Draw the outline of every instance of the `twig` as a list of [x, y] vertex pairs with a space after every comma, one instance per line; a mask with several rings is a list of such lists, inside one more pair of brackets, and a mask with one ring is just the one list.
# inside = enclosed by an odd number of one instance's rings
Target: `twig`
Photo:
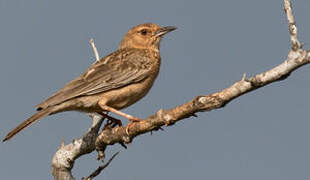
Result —
[[287, 16], [287, 18], [289, 26], [289, 30], [291, 41], [292, 50], [296, 50], [295, 51], [301, 48], [302, 46], [298, 39], [298, 35], [296, 23], [294, 18], [292, 10], [291, 1], [289, 0], [284, 0], [284, 10]]
[[99, 61], [100, 59], [99, 54], [97, 50], [96, 46], [94, 42], [94, 40], [92, 37], [89, 41], [90, 44], [93, 50], [94, 55], [96, 59], [96, 61]]
[[103, 165], [98, 167], [93, 173], [86, 178], [82, 178], [82, 180], [92, 180], [92, 179], [100, 174], [102, 170], [106, 168], [119, 153], [119, 151], [117, 152], [109, 159], [107, 163]]

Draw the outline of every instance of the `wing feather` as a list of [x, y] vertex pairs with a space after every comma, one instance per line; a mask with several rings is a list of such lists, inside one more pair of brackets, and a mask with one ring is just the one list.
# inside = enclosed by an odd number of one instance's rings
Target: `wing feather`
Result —
[[149, 57], [147, 53], [143, 50], [133, 49], [121, 49], [111, 54], [90, 66], [81, 76], [73, 80], [67, 84], [53, 95], [35, 107], [40, 109], [55, 105], [76, 97], [82, 96], [93, 95], [99, 93], [126, 86], [127, 85], [138, 82], [146, 78], [149, 74], [150, 68]]

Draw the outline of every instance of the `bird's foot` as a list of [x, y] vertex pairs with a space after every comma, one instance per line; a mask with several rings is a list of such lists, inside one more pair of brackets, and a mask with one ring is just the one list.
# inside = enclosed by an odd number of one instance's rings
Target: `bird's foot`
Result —
[[129, 134], [129, 130], [134, 123], [139, 122], [144, 120], [130, 115], [128, 115], [128, 120], [130, 121], [126, 127], [126, 132], [128, 136]]
[[108, 115], [109, 114], [104, 113], [100, 113], [100, 115], [101, 115], [106, 118], [107, 118], [107, 125], [111, 125], [112, 128], [116, 126], [120, 126], [119, 127], [123, 126], [122, 123], [122, 121], [113, 117]]

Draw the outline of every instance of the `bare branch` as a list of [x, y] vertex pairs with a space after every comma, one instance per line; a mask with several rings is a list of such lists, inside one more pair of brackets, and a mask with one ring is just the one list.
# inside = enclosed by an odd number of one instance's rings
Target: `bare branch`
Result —
[[173, 124], [180, 120], [193, 116], [194, 113], [213, 110], [223, 107], [232, 100], [244, 94], [274, 82], [282, 80], [289, 76], [291, 72], [304, 65], [309, 63], [308, 53], [302, 49], [298, 51], [290, 51], [290, 52], [286, 60], [281, 64], [270, 70], [254, 76], [248, 79], [242, 78], [242, 80], [235, 83], [228, 88], [218, 92], [204, 96], [199, 96], [190, 101], [185, 104], [176, 107], [169, 110], [159, 110], [157, 113], [150, 116], [144, 121], [138, 122], [130, 126], [129, 134], [126, 133], [126, 127], [107, 128], [101, 132], [96, 141], [96, 147], [99, 152], [103, 149], [105, 149], [107, 145], [112, 145], [116, 143], [130, 143], [135, 136], [155, 130], [157, 130], [164, 125], [168, 126]]
[[144, 121], [138, 122], [130, 126], [129, 133], [126, 133], [126, 127], [117, 127], [104, 129], [97, 138], [96, 143], [96, 149], [98, 152], [99, 158], [105, 158], [99, 156], [104, 153], [104, 151], [108, 145], [112, 145], [116, 143], [130, 143], [133, 139], [135, 137], [141, 134], [160, 129], [164, 125], [168, 126], [173, 124], [180, 120], [193, 116], [198, 112], [207, 111], [224, 107], [227, 103], [240, 96], [267, 85], [274, 82], [286, 79], [294, 70], [310, 62], [310, 52], [301, 49], [301, 45], [297, 37], [297, 29], [293, 15], [290, 0], [284, 0], [285, 6], [285, 10], [289, 24], [289, 28], [291, 39], [292, 49], [289, 53], [287, 59], [281, 64], [270, 70], [254, 76], [248, 79], [246, 78], [246, 74], [243, 75], [242, 80], [235, 83], [228, 88], [218, 92], [204, 96], [199, 96], [190, 101], [185, 104], [176, 107], [169, 110], [159, 110], [157, 113], [150, 116]]
[[[112, 145], [118, 143], [125, 147], [125, 144], [130, 142], [138, 135], [162, 129], [162, 126], [169, 126], [183, 119], [196, 115], [195, 113], [200, 112], [209, 111], [223, 107], [235, 98], [265, 86], [271, 83], [286, 79], [291, 73], [300, 67], [309, 63], [310, 63], [310, 50], [303, 50], [297, 36], [297, 27], [293, 15], [290, 0], [284, 0], [285, 12], [287, 16], [291, 41], [291, 48], [285, 61], [279, 65], [265, 72], [261, 73], [249, 78], [244, 74], [241, 80], [236, 82], [229, 87], [221, 91], [206, 95], [198, 96], [186, 103], [167, 110], [159, 110], [157, 113], [150, 116], [144, 121], [137, 122], [128, 127], [128, 134], [126, 131], [126, 127], [120, 127], [107, 123], [100, 134], [97, 134], [104, 118], [100, 116], [92, 114], [94, 122], [87, 132], [82, 138], [78, 139], [67, 145], [62, 144], [60, 148], [53, 157], [52, 166], [52, 172], [56, 180], [70, 179], [69, 180], [73, 179], [71, 172], [75, 160], [82, 155], [92, 152], [96, 148], [99, 159], [104, 160], [104, 153], [108, 145]], [[112, 160], [119, 153], [115, 153], [112, 157], [105, 165], [99, 167], [88, 177], [84, 180], [90, 180], [99, 175], [102, 170], [109, 165]], [[93, 40], [91, 38], [90, 43], [93, 49], [96, 59], [99, 60], [99, 55]]]
[[294, 18], [292, 10], [291, 1], [289, 0], [284, 0], [284, 9], [287, 16], [288, 23], [289, 27], [289, 30], [291, 42], [291, 46], [292, 50], [297, 50], [301, 48], [302, 46], [298, 39], [298, 35], [296, 23]]

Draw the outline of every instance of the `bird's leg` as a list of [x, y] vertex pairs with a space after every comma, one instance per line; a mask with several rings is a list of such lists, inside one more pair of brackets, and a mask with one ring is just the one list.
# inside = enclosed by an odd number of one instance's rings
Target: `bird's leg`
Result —
[[144, 120], [139, 118], [138, 118], [128, 114], [124, 113], [113, 108], [105, 105], [100, 105], [101, 108], [105, 111], [107, 111], [112, 112], [121, 116], [127, 119], [132, 122], [138, 122]]
[[131, 122], [127, 125], [126, 130], [127, 135], [129, 132], [129, 128], [131, 127], [132, 123], [136, 122], [143, 121], [143, 119], [138, 118], [128, 114], [124, 113], [120, 111], [118, 111], [118, 110], [106, 105], [103, 105], [99, 103], [99, 106], [105, 111], [107, 111], [112, 112], [121, 116], [129, 120]]

